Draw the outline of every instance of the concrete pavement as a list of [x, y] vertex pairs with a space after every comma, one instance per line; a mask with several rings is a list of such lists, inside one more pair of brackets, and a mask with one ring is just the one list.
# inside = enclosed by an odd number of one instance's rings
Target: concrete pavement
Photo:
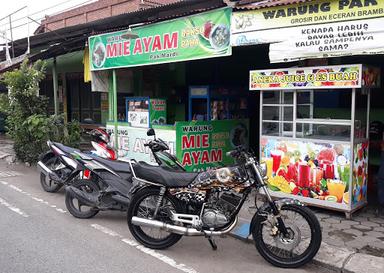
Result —
[[[184, 237], [179, 243], [167, 250], [161, 251], [153, 251], [138, 244], [131, 236], [127, 227], [125, 213], [108, 211], [99, 213], [96, 217], [86, 220], [77, 219], [71, 216], [66, 210], [63, 190], [55, 194], [46, 193], [40, 188], [38, 173], [33, 167], [29, 168], [22, 165], [10, 165], [0, 160], [0, 190], [0, 272], [116, 272], [210, 272], [214, 273], [231, 272], [266, 272], [270, 273], [287, 271], [271, 266], [262, 259], [252, 244], [245, 244], [241, 241], [230, 237], [217, 240], [218, 250], [212, 251], [207, 240], [203, 238]], [[310, 264], [294, 272], [332, 272], [326, 269]]]
[[[373, 273], [384, 273], [384, 216], [375, 214], [372, 208], [364, 208], [353, 215], [353, 220], [346, 220], [344, 214], [320, 209], [312, 207], [321, 224], [323, 240], [322, 245], [318, 253], [314, 258], [313, 263], [339, 272], [358, 273], [366, 272]], [[248, 236], [249, 232], [249, 224], [253, 215], [254, 211], [246, 209], [253, 205], [253, 200], [243, 207], [239, 223], [232, 233], [233, 236], [248, 243], [253, 243], [251, 236]]]

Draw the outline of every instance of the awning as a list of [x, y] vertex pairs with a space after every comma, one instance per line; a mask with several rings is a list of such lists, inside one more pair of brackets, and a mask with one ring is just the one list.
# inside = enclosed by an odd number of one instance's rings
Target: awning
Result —
[[239, 9], [259, 9], [263, 8], [279, 6], [307, 2], [314, 1], [312, 0], [241, 0], [237, 1], [230, 1], [233, 2], [233, 7]]
[[[191, 0], [189, 1], [182, 1], [153, 8], [146, 9], [103, 19], [84, 24], [64, 28], [36, 35], [30, 37], [31, 54], [28, 55], [28, 58], [33, 61], [39, 59], [46, 59], [61, 55], [66, 53], [84, 49], [85, 44], [89, 36], [97, 34], [125, 29], [130, 25], [140, 23], [148, 24], [167, 20], [214, 9], [226, 6], [222, 0]], [[17, 40], [13, 42], [14, 48], [15, 56], [22, 56], [27, 50], [28, 45], [27, 38]], [[12, 64], [0, 69], [0, 73], [13, 69], [21, 63], [19, 60], [13, 60]], [[5, 50], [0, 51], [0, 62], [5, 61]]]

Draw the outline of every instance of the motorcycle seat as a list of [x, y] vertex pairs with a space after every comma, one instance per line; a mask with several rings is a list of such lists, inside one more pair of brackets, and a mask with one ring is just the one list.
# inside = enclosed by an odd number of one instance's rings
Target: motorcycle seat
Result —
[[175, 170], [168, 167], [160, 166], [156, 166], [150, 165], [141, 161], [134, 165], [133, 166], [134, 170], [137, 177], [144, 179], [148, 181], [161, 184], [165, 186], [173, 188], [178, 187], [185, 187], [189, 185], [197, 177], [198, 173], [193, 173]]
[[111, 160], [102, 158], [95, 155], [88, 155], [91, 157], [96, 161], [104, 165], [117, 173], [123, 172], [125, 173], [129, 173], [131, 172], [130, 167], [128, 162], [119, 161], [115, 160]]
[[68, 154], [70, 154], [76, 152], [80, 152], [80, 150], [78, 149], [66, 146], [60, 143], [54, 142], [53, 144], [56, 146], [62, 151]]

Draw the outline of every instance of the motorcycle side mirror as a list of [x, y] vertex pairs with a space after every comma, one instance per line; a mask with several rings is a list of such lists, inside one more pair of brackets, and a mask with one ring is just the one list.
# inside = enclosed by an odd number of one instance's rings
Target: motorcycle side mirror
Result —
[[147, 131], [147, 136], [155, 136], [156, 138], [155, 134], [155, 130], [153, 128], [149, 128]]

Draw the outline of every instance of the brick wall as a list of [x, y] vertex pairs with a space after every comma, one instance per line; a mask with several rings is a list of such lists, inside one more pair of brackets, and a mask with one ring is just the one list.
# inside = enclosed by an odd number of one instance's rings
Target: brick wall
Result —
[[92, 3], [50, 16], [47, 16], [41, 23], [42, 26], [38, 28], [35, 34], [39, 33], [52, 31], [57, 29], [90, 22], [108, 17], [130, 12], [136, 11], [140, 9], [148, 8], [179, 1], [181, 0], [99, 0], [96, 2]]

